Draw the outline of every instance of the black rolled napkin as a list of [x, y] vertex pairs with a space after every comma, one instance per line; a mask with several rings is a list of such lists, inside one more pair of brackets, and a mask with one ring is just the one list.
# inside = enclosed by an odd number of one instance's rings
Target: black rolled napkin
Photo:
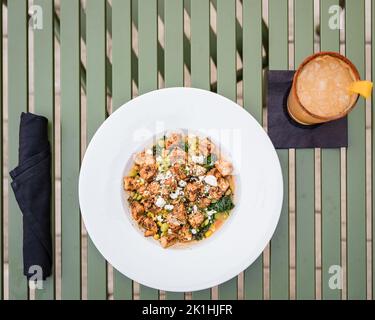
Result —
[[292, 84], [293, 78], [295, 71], [290, 71], [268, 71], [268, 91], [267, 95], [268, 113], [268, 134], [276, 149], [299, 148], [339, 148], [348, 146], [348, 126], [347, 117], [342, 118], [334, 121], [315, 125], [302, 125], [293, 120], [289, 115], [287, 109], [287, 100]]
[[48, 120], [44, 117], [30, 113], [22, 113], [20, 121], [19, 142], [19, 165], [9, 173], [13, 180], [11, 185], [23, 216], [23, 252], [24, 274], [29, 280], [37, 271], [38, 266], [41, 268], [43, 281], [51, 275], [52, 267], [51, 213], [51, 154], [50, 145], [48, 139]]

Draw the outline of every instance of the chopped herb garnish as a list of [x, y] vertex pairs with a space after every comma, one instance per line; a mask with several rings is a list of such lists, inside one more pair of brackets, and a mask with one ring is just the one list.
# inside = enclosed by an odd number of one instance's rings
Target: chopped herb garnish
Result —
[[230, 196], [225, 196], [223, 197], [215, 203], [212, 203], [209, 207], [208, 206], [209, 210], [214, 210], [217, 212], [221, 212], [228, 211], [234, 208], [234, 205]]
[[199, 240], [200, 240], [204, 238], [205, 234], [209, 229], [212, 224], [211, 222], [211, 224], [207, 224], [207, 225], [199, 229], [195, 235], [193, 235], [194, 239]]
[[214, 154], [209, 154], [206, 158], [204, 162], [204, 167], [208, 170], [212, 169], [214, 167], [215, 163], [217, 160], [217, 156]]

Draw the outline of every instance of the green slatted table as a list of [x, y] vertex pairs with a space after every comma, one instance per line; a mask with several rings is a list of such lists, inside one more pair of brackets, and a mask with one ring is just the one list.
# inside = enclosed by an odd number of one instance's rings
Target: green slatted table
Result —
[[[366, 146], [365, 129], [365, 118], [364, 99], [358, 100], [358, 107], [348, 116], [349, 128], [349, 135], [351, 147], [346, 150], [347, 158], [347, 283], [348, 287], [347, 294], [349, 299], [365, 299], [367, 295], [366, 266], [366, 187], [365, 183], [366, 175], [366, 169], [365, 150]], [[365, 75], [365, 27], [363, 21], [365, 14], [365, 1], [360, 1], [346, 0], [346, 15], [345, 19], [347, 31], [346, 38], [346, 55], [357, 67], [362, 79]]]
[[[40, 114], [51, 120], [49, 123], [49, 138], [51, 142], [51, 148], [54, 149], [54, 117], [55, 113], [54, 68], [54, 35], [53, 22], [54, 6], [53, 2], [46, 0], [38, 0], [33, 3], [40, 6], [44, 13], [44, 32], [36, 33], [34, 39], [34, 62], [35, 66], [34, 75], [34, 99], [35, 105], [34, 109], [37, 114]], [[42, 290], [36, 290], [36, 299], [53, 299], [55, 296], [55, 274], [45, 282]], [[52, 215], [51, 223], [53, 227], [55, 221], [54, 190], [53, 188], [52, 193], [51, 213]], [[55, 178], [54, 171], [54, 165], [52, 166], [52, 182]], [[54, 228], [52, 228], [52, 236], [54, 239], [55, 233]], [[53, 157], [52, 162], [54, 164], [54, 158]]]
[[[340, 224], [341, 216], [340, 189], [341, 182], [340, 169], [340, 150], [321, 150], [321, 168], [322, 198], [321, 197], [322, 230], [322, 299], [340, 299], [342, 293], [337, 290], [331, 290], [329, 287], [330, 267], [333, 265], [341, 265], [341, 228]], [[321, 36], [320, 47], [322, 51], [334, 51], [339, 52], [340, 48], [339, 37], [340, 37], [339, 30], [333, 30], [328, 27], [328, 24], [321, 24]], [[329, 7], [333, 5], [338, 5], [338, 0], [322, 1], [320, 11], [320, 21], [326, 21], [328, 18]]]
[[[279, 223], [270, 245], [270, 299], [289, 299], [289, 154], [287, 150], [279, 150], [278, 153], [283, 174], [284, 184], [284, 196], [282, 209]], [[269, 22], [269, 68], [272, 70], [288, 70], [288, 0], [270, 0], [268, 16]]]
[[[25, 21], [27, 18], [27, 0], [9, 1], [8, 8], [8, 81], [9, 85], [8, 94], [8, 103], [10, 111], [8, 117], [8, 137], [9, 141], [8, 154], [8, 164], [11, 169], [18, 164], [18, 139], [19, 121], [20, 113], [28, 110], [28, 57], [27, 53], [28, 49], [28, 42], [27, 25]], [[9, 246], [8, 260], [9, 264], [9, 299], [28, 299], [28, 285], [23, 275], [22, 254], [22, 220], [22, 216], [15, 199], [14, 194], [10, 191], [9, 198], [8, 227], [10, 231], [8, 236]]]
[[[86, 27], [87, 71], [86, 75], [87, 79], [86, 93], [87, 97], [87, 126], [88, 140], [92, 137], [100, 125], [105, 120], [106, 114], [106, 22], [106, 5], [104, 1], [100, 0], [92, 0], [87, 2], [86, 11]], [[106, 262], [90, 239], [88, 240], [87, 281], [88, 299], [107, 299], [107, 273]]]
[[[314, 188], [314, 149], [307, 149], [305, 150], [297, 150], [295, 159], [296, 173], [296, 271], [296, 297], [299, 299], [313, 299], [315, 296], [315, 272], [314, 221], [315, 217]], [[314, 9], [312, 0], [300, 1], [294, 0], [294, 18], [295, 30], [294, 34], [295, 38], [294, 63], [296, 68], [303, 61], [306, 56], [313, 54], [314, 46], [314, 23], [313, 15]]]
[[[244, 273], [215, 288], [189, 293], [162, 292], [134, 283], [109, 265], [82, 231], [77, 191], [80, 162], [85, 149], [96, 130], [109, 114], [137, 95], [163, 87], [190, 86], [214, 91], [234, 101], [242, 101], [244, 107], [262, 125], [267, 125], [263, 113], [266, 102], [265, 70], [286, 70], [297, 67], [304, 58], [318, 50], [343, 52], [356, 64], [363, 78], [366, 74], [365, 12], [371, 7], [370, 21], [375, 26], [375, 0], [345, 0], [345, 39], [340, 48], [340, 29], [330, 29], [329, 21], [340, 0], [90, 0], [83, 2], [76, 0], [36, 0], [32, 3], [43, 11], [43, 29], [30, 30], [28, 0], [13, 0], [5, 2], [0, 9], [0, 28], [4, 39], [0, 46], [0, 136], [9, 142], [0, 147], [0, 160], [10, 170], [18, 163], [18, 132], [19, 116], [22, 111], [32, 110], [50, 119], [49, 133], [53, 151], [53, 171], [52, 230], [56, 265], [53, 274], [35, 294], [31, 295], [22, 271], [22, 217], [12, 192], [0, 185], [0, 299], [54, 299], [58, 297], [65, 299], [107, 299], [111, 296], [115, 299], [212, 299], [265, 299], [317, 299], [362, 299], [371, 298], [375, 285], [375, 266], [367, 256], [368, 248], [375, 256], [375, 246], [372, 241], [375, 231], [366, 224], [371, 214], [375, 226], [375, 156], [372, 151], [375, 144], [375, 130], [371, 131], [373, 145], [366, 151], [366, 114], [364, 101], [360, 99], [357, 107], [349, 116], [349, 148], [341, 150], [315, 149], [278, 150], [284, 181], [284, 200], [279, 224], [267, 249]], [[334, 290], [329, 286], [333, 266], [342, 266], [346, 276], [343, 280], [344, 290]], [[371, 156], [372, 175], [366, 171], [366, 156]], [[375, 65], [375, 49], [373, 45], [367, 60]], [[371, 199], [366, 198], [366, 178], [371, 188]], [[373, 30], [366, 45], [375, 44], [375, 34]], [[0, 165], [0, 178], [10, 180]], [[317, 20], [320, 24], [318, 37], [314, 25]], [[365, 210], [371, 200], [372, 211]], [[7, 28], [2, 28], [3, 20], [7, 21]], [[61, 193], [58, 188], [61, 176]], [[367, 277], [372, 276], [372, 285]]]
[[64, 299], [80, 299], [82, 291], [81, 286], [82, 281], [81, 276], [81, 221], [79, 209], [77, 190], [77, 185], [80, 161], [80, 153], [81, 149], [79, 137], [81, 133], [80, 123], [81, 103], [80, 76], [80, 7], [79, 2], [70, 0], [61, 2], [61, 9], [60, 18], [61, 22], [60, 33], [61, 75], [61, 108], [60, 112], [61, 148], [61, 264], [61, 297]]

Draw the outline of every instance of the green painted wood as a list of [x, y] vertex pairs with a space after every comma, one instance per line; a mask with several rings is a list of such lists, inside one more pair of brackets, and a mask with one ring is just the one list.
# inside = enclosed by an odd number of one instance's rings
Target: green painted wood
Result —
[[[288, 150], [277, 150], [283, 174], [284, 190], [283, 204], [280, 219], [274, 235], [271, 241], [270, 248], [270, 299], [289, 299], [289, 159]], [[269, 0], [269, 70], [288, 70], [288, 0]]]
[[[92, 138], [98, 128], [105, 119], [106, 115], [106, 66], [105, 62], [106, 58], [106, 11], [105, 0], [91, 0], [87, 2], [86, 11], [87, 35], [86, 39], [87, 61], [87, 129], [88, 142]], [[107, 270], [106, 261], [96, 248], [90, 237], [88, 235], [87, 270], [87, 287], [88, 299], [107, 299]]]
[[[262, 0], [243, 0], [243, 78], [243, 90], [244, 108], [252, 114], [261, 125], [262, 123], [263, 87], [262, 54]], [[263, 254], [245, 271], [244, 278], [244, 295], [245, 299], [263, 299]]]
[[138, 67], [139, 75], [139, 93], [141, 94], [157, 89], [158, 84], [157, 73], [157, 0], [138, 0], [138, 32], [139, 46], [138, 51], [139, 63]]
[[[206, 90], [210, 90], [210, 50], [209, 45], [210, 31], [209, 27], [210, 15], [209, 0], [190, 0], [191, 36], [191, 85], [194, 87]], [[207, 290], [196, 291], [192, 293], [192, 299], [211, 299], [211, 292], [208, 288]]]
[[80, 299], [81, 295], [81, 229], [80, 225], [81, 223], [78, 199], [78, 182], [80, 159], [80, 27], [80, 2], [73, 0], [65, 0], [61, 2], [61, 11], [60, 15], [61, 23], [60, 27], [61, 73], [61, 184], [61, 243], [62, 247], [61, 260], [61, 291], [62, 299]]
[[[347, 289], [348, 299], [366, 299], [366, 188], [365, 184], [366, 178], [365, 161], [366, 157], [365, 132], [365, 105], [364, 100], [360, 98], [355, 109], [348, 115], [349, 129], [349, 147], [347, 151]], [[365, 74], [365, 30], [364, 26], [365, 20], [365, 0], [346, 0], [346, 56], [355, 64], [363, 79]]]
[[[183, 0], [165, 0], [164, 7], [165, 43], [164, 65], [165, 67], [165, 87], [182, 87], [184, 83], [184, 64], [183, 60], [184, 56], [183, 51], [183, 44], [184, 38], [183, 27], [184, 23], [183, 14]], [[184, 293], [180, 292], [166, 292], [166, 298], [168, 299], [179, 300], [184, 299]]]
[[184, 37], [183, 28], [184, 24], [183, 15], [183, 0], [165, 0], [164, 8], [165, 10], [165, 56], [165, 86], [170, 87], [183, 86], [184, 80], [184, 64], [183, 59], [184, 55], [183, 50], [183, 35]]
[[[45, 116], [49, 121], [49, 138], [52, 151], [54, 150], [54, 25], [53, 21], [54, 5], [50, 0], [35, 0], [34, 5], [40, 6], [43, 11], [43, 29], [33, 31], [34, 41], [34, 107], [35, 113]], [[43, 284], [43, 289], [37, 289], [35, 295], [35, 299], [54, 299], [55, 295], [55, 277], [53, 269], [53, 274]], [[52, 186], [51, 217], [51, 233], [53, 241], [55, 237], [54, 227], [55, 223], [54, 196], [54, 152], [52, 152], [52, 162], [51, 170]], [[55, 265], [52, 266], [54, 270]]]
[[[374, 155], [375, 147], [375, 130], [374, 126], [375, 122], [375, 112], [372, 112], [372, 242], [372, 256], [374, 260], [375, 254], [375, 241], [374, 243], [375, 235], [375, 190], [374, 186], [375, 176], [375, 153]], [[375, 32], [372, 32], [372, 73], [372, 81], [375, 82], [375, 69], [374, 65], [375, 61]], [[374, 300], [375, 294], [375, 262], [372, 265], [372, 296]], [[371, 4], [372, 10], [372, 19], [371, 17], [372, 25], [372, 31], [375, 27], [375, 0], [372, 0]], [[372, 110], [374, 110], [375, 102], [375, 96], [373, 93], [372, 98]]]
[[263, 121], [262, 112], [263, 95], [262, 58], [262, 0], [243, 0], [243, 62], [244, 68], [243, 75], [244, 107], [261, 125]]
[[[4, 283], [3, 264], [4, 258], [3, 237], [3, 227], [4, 217], [3, 194], [3, 184], [0, 184], [0, 300], [4, 299], [3, 298], [4, 292]], [[3, 141], [3, 45], [1, 40], [0, 45], [0, 140]], [[1, 165], [0, 170], [0, 181], [3, 181], [3, 151], [4, 147], [1, 143], [0, 150], [0, 161]], [[2, 36], [3, 32], [2, 6], [0, 6], [0, 33]]]
[[[9, 169], [15, 168], [18, 164], [19, 126], [20, 113], [28, 111], [28, 54], [27, 13], [27, 0], [14, 0], [8, 2], [8, 107], [9, 111], [8, 120], [8, 149]], [[23, 274], [22, 237], [22, 214], [16, 201], [10, 185], [9, 186], [9, 234], [8, 238], [9, 248], [9, 299], [28, 299], [28, 288], [27, 281]]]
[[132, 68], [131, 61], [132, 41], [131, 26], [132, 22], [131, 15], [132, 0], [112, 0], [112, 60], [113, 70], [112, 74], [113, 90], [113, 111], [117, 110], [120, 106], [128, 101], [132, 98], [132, 82], [131, 76]]
[[[131, 0], [112, 0], [112, 64], [113, 68], [112, 77], [112, 88], [113, 86], [112, 99], [113, 111], [117, 110], [120, 106], [130, 100], [132, 96], [132, 75], [131, 56], [132, 48], [131, 43], [132, 39], [131, 34]], [[128, 300], [133, 298], [133, 282], [114, 268], [114, 299], [126, 299]]]
[[[331, 265], [341, 265], [341, 215], [340, 192], [340, 149], [322, 149], [321, 154], [321, 179], [322, 191], [321, 195], [322, 219], [322, 281], [322, 299], [341, 299], [341, 291], [337, 289], [332, 290], [329, 286], [329, 278], [333, 275], [329, 273]], [[320, 0], [320, 17], [321, 51], [334, 51], [339, 52], [340, 47], [339, 42], [339, 29], [335, 30], [330, 29], [328, 22], [330, 17], [329, 10], [331, 6], [339, 4], [339, 0]]]
[[[158, 88], [157, 69], [157, 0], [138, 0], [138, 53], [138, 68], [139, 86], [138, 84], [139, 94], [143, 94], [147, 92]], [[158, 299], [159, 294], [157, 290], [141, 285], [140, 288], [140, 299]]]
[[[236, 4], [235, 0], [217, 0], [217, 71], [218, 93], [236, 102], [236, 28]], [[237, 277], [234, 278], [219, 286], [219, 299], [237, 299]]]
[[[296, 150], [296, 295], [297, 299], [315, 299], [315, 228], [314, 173], [314, 149], [304, 149], [302, 150]], [[308, 56], [314, 53], [314, 5], [313, 0], [298, 1], [294, 0], [295, 60], [295, 69]]]
[[[164, 77], [164, 48], [162, 47], [160, 42], [158, 40], [157, 45], [157, 59], [158, 63], [157, 67], [160, 74], [163, 79]], [[133, 0], [132, 3], [132, 15], [133, 23], [136, 29], [138, 29], [138, 0]], [[138, 63], [137, 58], [133, 50], [133, 79], [136, 85], [138, 86], [138, 73], [136, 72], [138, 69]], [[158, 5], [157, 3], [158, 9], [158, 14], [161, 21], [163, 21], [164, 17], [164, 12], [163, 8], [164, 0], [158, 0]], [[185, 53], [185, 57], [187, 56]]]
[[209, 0], [190, 0], [191, 12], [191, 81], [193, 87], [209, 90], [210, 88], [210, 61], [209, 40], [210, 36], [209, 31], [210, 11], [209, 4]]

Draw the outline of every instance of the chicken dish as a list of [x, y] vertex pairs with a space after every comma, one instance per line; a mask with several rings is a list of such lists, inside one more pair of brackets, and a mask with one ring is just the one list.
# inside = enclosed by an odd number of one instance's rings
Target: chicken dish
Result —
[[169, 247], [178, 243], [186, 243], [201, 240], [209, 237], [220, 228], [234, 207], [234, 190], [233, 165], [221, 155], [219, 148], [207, 137], [201, 137], [197, 135], [174, 132], [157, 139], [150, 147], [135, 154], [131, 164], [130, 170], [123, 179], [123, 186], [132, 217], [147, 237], [152, 237], [159, 242], [165, 248]]

